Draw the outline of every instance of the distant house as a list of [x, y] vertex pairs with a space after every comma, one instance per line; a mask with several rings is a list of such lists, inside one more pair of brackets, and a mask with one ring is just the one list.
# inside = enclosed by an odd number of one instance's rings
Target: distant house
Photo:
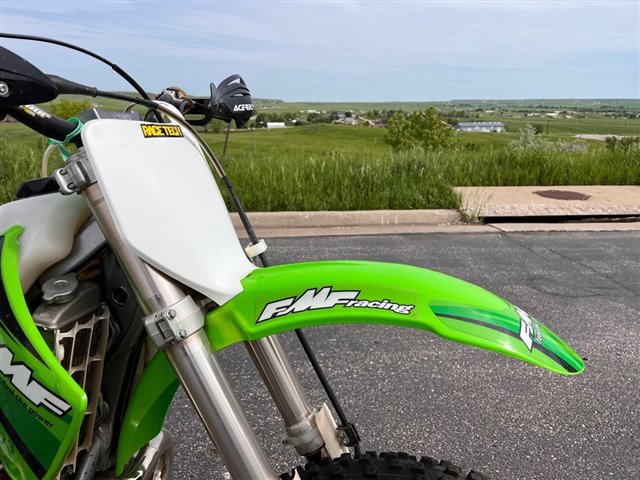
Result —
[[455, 130], [459, 131], [476, 132], [505, 132], [505, 125], [501, 122], [458, 122], [455, 126]]
[[332, 121], [333, 124], [339, 124], [350, 125], [355, 126], [353, 125], [358, 125], [358, 122], [356, 118], [352, 117], [348, 117], [344, 116], [346, 117], [341, 117], [337, 119]]
[[280, 128], [285, 128], [286, 126], [285, 122], [267, 122], [267, 129]]

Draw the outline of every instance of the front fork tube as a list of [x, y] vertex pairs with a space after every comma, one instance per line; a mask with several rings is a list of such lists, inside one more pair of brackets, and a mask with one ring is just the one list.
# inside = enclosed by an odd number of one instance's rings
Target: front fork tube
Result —
[[183, 340], [165, 348], [165, 353], [179, 378], [184, 390], [190, 398], [226, 464], [228, 470], [234, 479], [277, 479], [252, 429], [249, 424], [217, 359], [204, 332], [201, 329]]
[[[184, 336], [177, 334], [162, 346], [184, 389], [194, 406], [212, 439], [218, 448], [233, 478], [251, 480], [277, 480], [276, 476], [242, 410], [224, 373], [221, 368], [206, 336], [201, 326]], [[106, 238], [116, 254], [134, 290], [139, 303], [147, 317], [168, 317], [179, 322], [185, 305], [194, 304], [178, 284], [144, 262], [129, 249], [118, 232], [98, 184], [94, 183], [82, 191], [89, 203], [92, 211]], [[189, 320], [194, 316], [193, 309], [186, 308]]]
[[349, 451], [341, 442], [336, 434], [335, 423], [325, 407], [319, 412], [312, 407], [292, 368], [284, 350], [277, 338], [272, 336], [249, 342], [244, 342], [284, 421], [288, 440], [300, 455], [309, 456], [322, 450], [323, 455], [332, 458]]

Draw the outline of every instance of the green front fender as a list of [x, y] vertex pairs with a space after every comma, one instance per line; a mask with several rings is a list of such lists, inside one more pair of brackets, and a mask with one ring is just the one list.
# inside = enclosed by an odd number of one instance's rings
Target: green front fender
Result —
[[[224, 305], [208, 313], [206, 317], [205, 330], [214, 350], [219, 350], [237, 342], [254, 340], [295, 329], [329, 324], [358, 323], [383, 324], [427, 330], [447, 339], [502, 353], [561, 374], [571, 375], [580, 373], [584, 368], [583, 360], [548, 329], [528, 314], [484, 289], [450, 276], [413, 266], [359, 261], [333, 261], [284, 265], [255, 270], [242, 281], [243, 291]], [[157, 355], [151, 366], [155, 379], [135, 392], [125, 418], [118, 457], [118, 475], [129, 457], [159, 432], [172, 395], [178, 384], [163, 355]]]
[[253, 340], [294, 329], [330, 324], [353, 323], [383, 324], [427, 330], [447, 339], [491, 350], [508, 355], [561, 374], [578, 374], [585, 368], [582, 359], [549, 330], [529, 315], [495, 295], [479, 287], [447, 275], [413, 266], [359, 261], [336, 261], [285, 265], [256, 270], [243, 280], [243, 292], [221, 307], [207, 314], [205, 329], [216, 350], [243, 340]]

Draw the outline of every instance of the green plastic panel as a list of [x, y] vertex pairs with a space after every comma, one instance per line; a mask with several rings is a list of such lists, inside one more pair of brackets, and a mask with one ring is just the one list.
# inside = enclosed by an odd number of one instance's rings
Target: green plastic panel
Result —
[[0, 461], [11, 478], [25, 480], [55, 478], [77, 437], [86, 410], [87, 398], [84, 392], [58, 362], [37, 329], [30, 314], [21, 288], [18, 271], [19, 237], [23, 231], [22, 227], [14, 226], [0, 236], [0, 268], [1, 272], [0, 303]]
[[224, 305], [208, 314], [205, 329], [215, 348], [220, 349], [242, 340], [252, 340], [294, 329], [329, 324], [352, 323], [376, 323], [427, 330], [444, 338], [505, 354], [558, 373], [569, 375], [579, 373], [585, 368], [582, 359], [540, 322], [499, 297], [479, 287], [444, 274], [412, 266], [371, 262], [334, 261], [285, 265], [256, 270], [243, 280], [244, 291]]
[[141, 448], [160, 433], [168, 409], [178, 387], [179, 383], [164, 353], [160, 350], [154, 356], [145, 369], [132, 395], [125, 415], [120, 434], [116, 463], [116, 475], [120, 476], [130, 458]]

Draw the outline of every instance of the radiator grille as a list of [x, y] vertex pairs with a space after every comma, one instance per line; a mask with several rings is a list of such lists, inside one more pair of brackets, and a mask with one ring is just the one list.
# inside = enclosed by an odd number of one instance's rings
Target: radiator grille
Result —
[[88, 401], [87, 408], [77, 441], [66, 460], [63, 469], [69, 466], [75, 471], [78, 455], [81, 451], [89, 449], [92, 443], [92, 433], [94, 429], [100, 398], [100, 388], [104, 364], [104, 359], [107, 346], [110, 316], [107, 308], [103, 305], [98, 311], [54, 332], [54, 351], [58, 360], [78, 384], [87, 393]]

